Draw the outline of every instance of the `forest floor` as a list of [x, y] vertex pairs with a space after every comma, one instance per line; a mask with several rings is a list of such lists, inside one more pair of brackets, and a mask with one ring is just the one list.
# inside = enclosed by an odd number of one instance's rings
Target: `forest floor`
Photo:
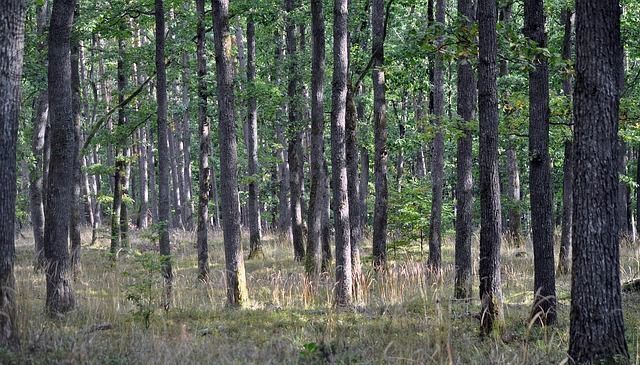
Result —
[[[77, 308], [62, 318], [49, 318], [44, 311], [45, 288], [44, 274], [34, 273], [32, 239], [28, 236], [18, 239], [16, 274], [22, 349], [19, 353], [0, 353], [0, 363], [52, 364], [292, 364], [354, 363], [447, 364], [557, 364], [565, 361], [568, 346], [570, 275], [558, 276], [559, 324], [550, 328], [529, 325], [528, 318], [532, 300], [533, 266], [531, 248], [503, 247], [502, 271], [506, 324], [501, 337], [482, 337], [479, 332], [477, 289], [477, 235], [474, 241], [474, 298], [471, 302], [453, 301], [453, 240], [445, 240], [443, 248], [444, 273], [440, 281], [425, 276], [420, 246], [389, 249], [390, 271], [384, 278], [367, 271], [363, 293], [353, 311], [337, 310], [332, 307], [333, 274], [314, 284], [305, 280], [302, 265], [293, 261], [293, 248], [268, 235], [265, 240], [264, 259], [245, 261], [251, 303], [246, 310], [225, 309], [222, 236], [216, 233], [210, 241], [211, 279], [207, 285], [197, 280], [195, 234], [179, 233], [172, 235], [174, 262], [174, 307], [166, 312], [160, 308], [161, 283], [157, 258], [150, 233], [132, 233], [131, 250], [119, 252], [115, 265], [108, 254], [107, 232], [102, 232], [97, 245], [82, 247], [82, 271], [73, 285], [76, 293]], [[623, 297], [626, 332], [633, 363], [639, 364], [640, 293], [624, 293]], [[622, 249], [621, 268], [623, 282], [640, 276], [640, 248], [625, 244]], [[364, 241], [364, 268], [370, 268], [370, 241]], [[83, 242], [88, 242], [90, 232], [83, 232]]]

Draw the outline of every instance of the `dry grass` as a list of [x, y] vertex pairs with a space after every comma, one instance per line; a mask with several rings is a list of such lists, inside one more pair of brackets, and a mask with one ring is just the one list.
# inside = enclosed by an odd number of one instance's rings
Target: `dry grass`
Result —
[[[505, 302], [506, 328], [501, 338], [480, 336], [475, 315], [479, 309], [478, 301], [453, 301], [453, 242], [449, 238], [443, 247], [444, 273], [440, 280], [427, 277], [423, 271], [423, 260], [417, 247], [390, 252], [391, 263], [389, 273], [385, 277], [367, 273], [357, 306], [351, 311], [336, 311], [332, 306], [332, 276], [310, 284], [304, 277], [302, 266], [292, 261], [292, 248], [270, 237], [265, 240], [265, 259], [246, 262], [251, 305], [245, 310], [227, 310], [224, 305], [223, 253], [220, 234], [210, 241], [211, 281], [207, 285], [196, 280], [197, 268], [193, 234], [181, 233], [172, 235], [175, 279], [174, 308], [166, 312], [156, 307], [148, 330], [134, 313], [135, 307], [127, 297], [129, 285], [147, 278], [134, 253], [120, 253], [115, 266], [109, 260], [106, 240], [101, 240], [95, 247], [83, 247], [83, 270], [74, 285], [78, 302], [78, 308], [61, 319], [50, 319], [44, 312], [44, 275], [32, 272], [32, 242], [28, 236], [18, 242], [17, 278], [20, 326], [23, 344], [21, 353], [0, 353], [0, 363], [129, 364], [230, 364], [247, 363], [270, 364], [294, 363], [507, 364], [556, 364], [564, 361], [568, 342], [569, 276], [558, 277], [559, 324], [552, 328], [531, 327], [527, 321], [532, 298], [531, 288], [533, 281], [531, 249], [503, 248], [503, 278]], [[624, 301], [628, 341], [633, 361], [638, 364], [638, 330], [640, 322], [639, 294], [625, 294]], [[626, 280], [640, 276], [640, 251], [636, 246], [624, 245], [622, 257], [622, 279]], [[144, 234], [134, 234], [131, 245], [135, 248], [153, 247]], [[369, 251], [364, 249], [365, 268], [370, 267]], [[95, 330], [95, 325], [110, 324], [111, 329]], [[159, 285], [154, 286], [150, 296], [159, 296]], [[474, 277], [477, 284], [477, 259], [474, 265]], [[150, 279], [159, 284], [159, 273]]]

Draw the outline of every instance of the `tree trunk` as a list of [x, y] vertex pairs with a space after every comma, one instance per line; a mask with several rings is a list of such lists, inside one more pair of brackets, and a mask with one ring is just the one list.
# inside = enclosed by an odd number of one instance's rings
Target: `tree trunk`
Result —
[[310, 165], [311, 185], [308, 215], [308, 237], [305, 264], [306, 273], [311, 276], [317, 276], [320, 272], [322, 264], [322, 230], [323, 206], [325, 179], [323, 168], [324, 162], [324, 141], [323, 137], [324, 123], [324, 111], [325, 37], [323, 0], [311, 0], [312, 25], [312, 60], [311, 101], [311, 148]]
[[[361, 256], [359, 246], [362, 235], [361, 226], [360, 201], [359, 202], [358, 159], [357, 126], [357, 113], [353, 98], [353, 93], [352, 88], [348, 85], [346, 100], [345, 141], [347, 173], [350, 236], [352, 272], [354, 283], [354, 293], [357, 297], [359, 289], [359, 284], [362, 280]], [[348, 47], [347, 54], [351, 51]]]
[[163, 0], [155, 0], [155, 19], [156, 23], [155, 32], [156, 39], [155, 60], [157, 75], [156, 93], [157, 101], [157, 117], [158, 163], [159, 167], [158, 182], [159, 188], [158, 201], [159, 249], [162, 260], [161, 269], [164, 281], [164, 288], [162, 302], [163, 307], [167, 309], [171, 306], [172, 298], [172, 287], [173, 275], [172, 270], [169, 231], [170, 209], [169, 187], [170, 173], [170, 160], [168, 141], [167, 102], [167, 89], [165, 55], [165, 18]]
[[224, 241], [226, 270], [227, 300], [229, 306], [236, 307], [243, 307], [248, 300], [248, 296], [240, 235], [240, 226], [237, 173], [237, 147], [235, 135], [233, 75], [232, 61], [230, 60], [231, 48], [231, 38], [229, 28], [229, 0], [213, 0], [213, 7], [215, 52], [216, 62], [217, 91], [219, 122], [219, 135], [221, 178]]
[[330, 183], [327, 160], [325, 160], [323, 164], [324, 187], [323, 192], [322, 208], [323, 212], [322, 219], [322, 263], [321, 272], [326, 273], [328, 272], [328, 267], [332, 259], [332, 255], [330, 243], [331, 235], [331, 226], [330, 217], [331, 213], [330, 194]]
[[288, 88], [287, 93], [289, 102], [288, 119], [288, 134], [290, 139], [288, 146], [288, 160], [290, 171], [290, 191], [291, 219], [294, 253], [294, 257], [296, 261], [302, 261], [304, 257], [304, 237], [302, 215], [302, 193], [303, 177], [302, 173], [303, 167], [302, 142], [302, 136], [303, 132], [300, 119], [301, 101], [299, 95], [299, 76], [298, 63], [296, 49], [295, 23], [290, 14], [294, 9], [294, 0], [285, 0], [285, 11], [287, 12], [286, 41], [287, 56], [289, 60]]
[[368, 207], [367, 200], [369, 193], [369, 152], [367, 148], [363, 145], [360, 152], [360, 175], [359, 180], [360, 184], [359, 191], [359, 199], [361, 219], [360, 226], [363, 237], [368, 224]]
[[618, 173], [620, 177], [619, 181], [618, 198], [617, 206], [619, 223], [619, 233], [622, 238], [626, 238], [630, 232], [630, 228], [628, 222], [628, 201], [629, 193], [627, 184], [622, 180], [622, 176], [626, 176], [628, 159], [626, 143], [621, 139], [618, 140]]
[[620, 88], [619, 79], [623, 52], [620, 31], [620, 9], [618, 0], [603, 0], [598, 2], [576, 0], [576, 76], [574, 112], [574, 134], [575, 171], [579, 171], [574, 180], [574, 222], [572, 240], [573, 247], [569, 355], [576, 363], [627, 363], [629, 358], [624, 329], [619, 270], [619, 241], [616, 203], [619, 185], [617, 158], [618, 152], [618, 119]]
[[49, 313], [54, 314], [67, 312], [75, 306], [75, 298], [68, 278], [69, 262], [69, 251], [68, 244], [70, 215], [73, 192], [73, 160], [68, 157], [73, 156], [75, 139], [74, 134], [72, 103], [70, 45], [70, 35], [74, 16], [75, 0], [54, 0], [49, 31], [49, 41], [48, 92], [50, 111], [51, 145], [56, 147], [51, 149], [45, 215], [44, 247], [46, 263], [46, 308]]
[[[188, 230], [193, 230], [193, 215], [192, 192], [191, 155], [190, 149], [191, 139], [189, 105], [190, 96], [189, 95], [189, 57], [187, 52], [182, 54], [183, 71], [181, 76], [182, 88], [182, 106], [184, 110], [181, 122], [180, 144], [182, 145], [182, 156], [178, 156], [181, 162], [182, 170], [180, 173], [183, 177], [182, 194], [181, 200], [183, 204], [183, 222]], [[184, 5], [187, 6], [186, 2]]]
[[479, 155], [480, 175], [480, 200], [481, 220], [480, 243], [479, 289], [481, 301], [481, 329], [485, 334], [501, 327], [503, 320], [500, 266], [501, 233], [501, 213], [498, 160], [498, 121], [496, 56], [497, 52], [496, 11], [496, 2], [491, 0], [479, 0], [477, 13], [479, 33], [478, 97], [480, 141]]
[[[534, 58], [535, 68], [529, 72], [529, 102], [530, 106], [529, 121], [529, 163], [530, 167], [529, 182], [530, 189], [532, 237], [534, 253], [534, 305], [531, 315], [531, 319], [542, 324], [554, 324], [556, 320], [556, 300], [553, 225], [553, 200], [551, 188], [551, 171], [549, 151], [549, 84], [548, 65], [546, 57], [538, 53]], [[543, 0], [526, 0], [525, 5], [525, 25], [523, 33], [540, 48], [547, 47], [545, 28], [545, 20]]]
[[336, 255], [336, 287], [335, 300], [337, 306], [349, 306], [352, 301], [352, 272], [349, 215], [345, 136], [346, 103], [347, 99], [348, 55], [348, 36], [347, 32], [348, 0], [334, 0], [333, 52], [334, 58], [334, 66], [332, 82], [331, 142], [331, 149], [334, 215]]
[[[460, 299], [467, 299], [472, 297], [472, 266], [471, 251], [473, 228], [473, 178], [472, 174], [473, 154], [473, 139], [471, 123], [475, 117], [477, 97], [477, 89], [468, 85], [474, 85], [476, 81], [472, 65], [469, 58], [463, 57], [457, 61], [458, 70], [457, 89], [458, 94], [457, 109], [458, 114], [464, 122], [463, 135], [458, 138], [457, 143], [456, 180], [456, 212], [455, 227], [456, 231], [455, 246], [455, 298]], [[463, 19], [465, 30], [469, 30], [475, 21], [475, 14], [472, 0], [458, 0], [458, 15]]]
[[[81, 201], [80, 188], [81, 180], [80, 149], [81, 140], [80, 101], [80, 78], [79, 55], [80, 46], [78, 37], [74, 36], [71, 40], [71, 52], [70, 56], [71, 74], [72, 102], [73, 126], [74, 139], [72, 159], [73, 185], [70, 218], [69, 236], [71, 244], [71, 252], [70, 261], [72, 276], [75, 280], [81, 269], [80, 255], [81, 247], [80, 219]], [[77, 19], [79, 8], [76, 4], [74, 18]]]
[[169, 131], [168, 135], [169, 159], [168, 163], [170, 166], [171, 194], [171, 204], [173, 208], [173, 213], [171, 216], [172, 228], [176, 228], [184, 230], [184, 224], [182, 218], [181, 188], [182, 184], [180, 178], [182, 170], [178, 168], [178, 156], [183, 155], [177, 151], [175, 136], [175, 125], [172, 127], [168, 125]]
[[250, 178], [248, 185], [249, 194], [249, 208], [250, 248], [249, 259], [264, 256], [262, 249], [262, 238], [261, 219], [259, 197], [259, 188], [258, 141], [257, 106], [257, 99], [254, 90], [255, 86], [256, 68], [256, 48], [255, 23], [251, 18], [247, 20], [247, 86], [249, 93], [249, 97], [247, 103], [247, 121], [246, 134], [248, 162], [248, 174]]
[[[430, 270], [439, 275], [441, 268], [441, 248], [442, 240], [441, 236], [443, 187], [444, 181], [444, 140], [442, 128], [444, 113], [444, 64], [441, 53], [437, 53], [434, 60], [433, 101], [433, 107], [434, 127], [436, 130], [433, 145], [433, 150], [431, 171], [432, 183], [432, 199], [429, 229], [429, 255], [427, 263]], [[436, 0], [436, 21], [434, 26], [439, 27], [444, 27], [445, 23], [445, 0]], [[440, 47], [445, 40], [441, 37], [436, 40], [436, 46]]]
[[153, 136], [153, 131], [148, 122], [145, 127], [147, 130], [148, 141], [146, 149], [148, 167], [147, 167], [149, 179], [150, 203], [152, 222], [156, 225], [159, 221], [158, 191], [157, 189], [156, 176], [155, 158], [153, 150], [154, 143]]
[[12, 350], [19, 350], [20, 343], [16, 316], [17, 310], [14, 269], [15, 255], [15, 234], [17, 177], [16, 172], [16, 152], [20, 109], [22, 69], [23, 65], [25, 2], [21, 0], [9, 0], [0, 3], [0, 33], [0, 91], [0, 155], [0, 218], [0, 257], [0, 310], [3, 314], [0, 318], [0, 347], [8, 348]]
[[149, 174], [146, 148], [147, 150], [147, 142], [146, 129], [144, 126], [138, 130], [139, 135], [138, 154], [139, 182], [140, 189], [139, 194], [140, 207], [139, 211], [138, 228], [146, 229], [149, 224], [149, 199], [148, 176]]
[[[43, 86], [38, 95], [34, 100], [33, 113], [32, 151], [33, 157], [33, 161], [30, 167], [29, 175], [30, 187], [30, 204], [31, 220], [35, 245], [35, 252], [34, 267], [37, 271], [44, 267], [44, 253], [43, 249], [44, 235], [44, 212], [43, 197], [44, 175], [44, 161], [45, 133], [47, 128], [48, 112], [48, 97], [46, 86]], [[37, 31], [42, 40], [38, 45], [38, 54], [42, 57], [46, 57], [46, 53], [47, 45], [44, 39], [44, 33], [48, 27], [49, 13], [49, 6], [48, 1], [44, 1], [37, 11]]]
[[207, 74], [206, 63], [206, 53], [205, 44], [206, 40], [205, 23], [205, 0], [196, 0], [197, 24], [197, 66], [198, 88], [198, 115], [200, 142], [199, 167], [199, 190], [197, 220], [197, 239], [198, 261], [198, 278], [203, 281], [208, 279], [208, 208], [210, 185], [210, 178], [211, 174], [209, 165], [209, 161], [211, 153], [210, 126], [207, 116], [207, 83], [205, 79]]
[[375, 202], [373, 228], [373, 265], [377, 270], [386, 268], [386, 252], [388, 213], [387, 159], [388, 161], [387, 138], [386, 111], [384, 63], [384, 20], [385, 16], [384, 5], [384, 0], [373, 0], [371, 5], [372, 33], [373, 40], [372, 47], [373, 71], [372, 71], [374, 99], [375, 158], [374, 162], [375, 184]]
[[[562, 230], [558, 269], [558, 274], [565, 274], [569, 272], [570, 264], [571, 240], [573, 220], [573, 195], [574, 163], [573, 144], [572, 140], [567, 140], [564, 144], [563, 192]], [[562, 58], [567, 61], [572, 58], [572, 51], [573, 41], [572, 37], [573, 15], [573, 11], [569, 7], [562, 10], [562, 21], [564, 24], [564, 33], [562, 49]], [[571, 75], [567, 74], [563, 80], [563, 93], [572, 104], [573, 89], [572, 91], [573, 81]], [[569, 121], [573, 121], [572, 117]]]

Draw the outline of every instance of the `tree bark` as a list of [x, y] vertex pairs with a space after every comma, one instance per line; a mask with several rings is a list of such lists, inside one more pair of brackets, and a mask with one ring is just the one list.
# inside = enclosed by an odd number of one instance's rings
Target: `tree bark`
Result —
[[14, 269], [15, 256], [16, 198], [17, 185], [16, 166], [16, 152], [19, 122], [24, 44], [24, 21], [26, 9], [25, 2], [21, 0], [10, 0], [0, 3], [0, 35], [0, 97], [0, 162], [0, 218], [0, 257], [0, 310], [3, 314], [0, 318], [0, 347], [19, 350], [20, 342], [16, 316], [17, 310]]
[[350, 233], [348, 192], [345, 139], [346, 106], [347, 98], [348, 46], [347, 24], [348, 14], [348, 0], [334, 0], [333, 53], [334, 58], [333, 62], [334, 66], [332, 82], [331, 142], [332, 175], [336, 255], [336, 286], [335, 301], [337, 306], [349, 306], [352, 301], [352, 273]]
[[[81, 198], [80, 187], [82, 175], [80, 161], [81, 127], [80, 112], [81, 114], [80, 95], [80, 44], [77, 36], [73, 36], [71, 40], [70, 58], [71, 72], [72, 103], [73, 125], [74, 141], [72, 158], [73, 185], [70, 218], [69, 236], [71, 245], [71, 252], [70, 261], [72, 276], [75, 280], [81, 269], [80, 255], [81, 253], [81, 235], [80, 231], [81, 217]], [[75, 10], [74, 19], [77, 19], [79, 7], [76, 3]]]
[[364, 236], [368, 223], [368, 208], [367, 199], [369, 195], [369, 152], [367, 148], [363, 145], [360, 152], [360, 175], [359, 180], [360, 184], [359, 191], [359, 197], [361, 220], [360, 224], [361, 230], [362, 235]]
[[156, 166], [154, 153], [153, 148], [154, 144], [153, 135], [153, 131], [148, 122], [145, 127], [147, 130], [148, 142], [146, 147], [148, 170], [149, 183], [150, 199], [150, 203], [152, 222], [156, 225], [159, 221], [158, 191], [157, 189], [156, 176]]
[[[442, 240], [441, 236], [443, 187], [444, 181], [444, 139], [442, 129], [442, 121], [444, 117], [444, 62], [441, 54], [437, 53], [434, 60], [433, 101], [433, 122], [436, 132], [433, 143], [431, 172], [432, 182], [432, 199], [429, 229], [429, 254], [427, 265], [434, 273], [439, 274], [441, 267], [441, 248]], [[436, 0], [436, 21], [434, 26], [439, 27], [444, 27], [445, 23], [445, 0]], [[444, 40], [441, 35], [436, 41], [436, 46], [440, 47]]]
[[375, 184], [375, 195], [373, 246], [373, 265], [377, 270], [386, 268], [386, 252], [388, 213], [387, 159], [388, 161], [386, 112], [384, 62], [384, 20], [385, 16], [384, 5], [384, 0], [372, 0], [371, 10], [372, 28], [372, 47], [373, 69], [372, 73], [374, 97], [375, 158], [374, 162]]
[[69, 262], [69, 250], [68, 246], [69, 224], [73, 191], [73, 163], [69, 156], [73, 156], [75, 139], [73, 122], [71, 77], [70, 36], [74, 16], [75, 0], [54, 0], [49, 31], [49, 41], [48, 92], [50, 111], [51, 145], [56, 147], [51, 149], [45, 215], [44, 247], [46, 263], [46, 308], [49, 313], [54, 314], [67, 312], [75, 306], [75, 298], [68, 278]]
[[262, 249], [262, 233], [259, 194], [258, 137], [257, 110], [257, 98], [255, 94], [256, 60], [256, 45], [255, 24], [251, 16], [247, 21], [247, 85], [249, 96], [247, 103], [247, 121], [246, 134], [248, 162], [248, 173], [250, 180], [248, 185], [249, 205], [250, 250], [248, 259], [260, 257], [264, 257]]
[[311, 107], [311, 147], [310, 166], [311, 184], [308, 214], [308, 237], [305, 264], [306, 273], [311, 276], [317, 276], [320, 272], [322, 264], [322, 228], [323, 206], [325, 179], [323, 167], [324, 163], [324, 141], [323, 137], [324, 123], [324, 112], [325, 34], [323, 0], [311, 0], [312, 54]]
[[[472, 266], [471, 251], [473, 228], [473, 178], [472, 174], [473, 154], [473, 137], [471, 123], [475, 116], [477, 97], [477, 89], [468, 85], [474, 85], [476, 81], [471, 61], [468, 57], [462, 57], [457, 62], [458, 69], [457, 90], [458, 94], [457, 109], [458, 114], [463, 121], [463, 134], [457, 139], [456, 184], [456, 212], [455, 227], [456, 231], [455, 246], [455, 296], [458, 300], [471, 298], [472, 292]], [[466, 31], [470, 29], [475, 21], [475, 13], [472, 0], [458, 0], [457, 9]]]
[[[561, 241], [558, 268], [558, 274], [565, 274], [569, 272], [570, 264], [571, 240], [573, 220], [573, 191], [574, 167], [573, 140], [567, 140], [564, 144], [563, 190], [563, 201], [562, 224]], [[562, 56], [563, 60], [568, 61], [572, 59], [572, 43], [573, 11], [569, 8], [564, 8], [561, 15], [564, 28], [564, 32], [562, 50]], [[573, 94], [573, 78], [568, 73], [563, 80], [563, 93], [572, 104]], [[573, 118], [569, 119], [572, 123]]]
[[288, 117], [288, 135], [289, 139], [288, 150], [288, 160], [290, 171], [290, 192], [291, 220], [294, 254], [295, 261], [302, 261], [304, 257], [304, 237], [302, 215], [302, 190], [303, 178], [302, 131], [300, 119], [300, 107], [301, 101], [298, 93], [299, 91], [298, 57], [296, 53], [296, 38], [295, 34], [296, 28], [294, 21], [290, 13], [294, 11], [294, 0], [285, 0], [285, 11], [287, 12], [286, 35], [286, 43], [287, 55], [289, 61], [288, 87], [287, 92], [289, 104]]
[[[554, 249], [553, 230], [553, 200], [551, 188], [551, 169], [549, 151], [549, 86], [548, 63], [546, 57], [541, 54], [535, 54], [534, 59], [535, 68], [529, 72], [529, 162], [530, 172], [529, 176], [532, 234], [534, 257], [534, 304], [531, 315], [531, 320], [548, 325], [554, 324], [556, 320], [556, 301]], [[525, 25], [523, 33], [540, 48], [545, 48], [547, 44], [545, 28], [545, 20], [543, 0], [527, 0], [524, 7], [525, 19]]]
[[[44, 176], [44, 162], [45, 134], [47, 128], [48, 114], [48, 97], [46, 85], [39, 91], [39, 95], [34, 99], [33, 114], [32, 148], [33, 160], [29, 171], [30, 191], [30, 204], [31, 220], [35, 245], [34, 269], [39, 270], [44, 267], [44, 209], [43, 198]], [[42, 58], [46, 57], [46, 53], [47, 45], [44, 39], [44, 35], [48, 27], [49, 15], [49, 1], [44, 1], [37, 11], [37, 31], [42, 40], [38, 45], [38, 53]]]
[[618, 173], [620, 177], [619, 181], [618, 198], [617, 206], [619, 223], [619, 233], [622, 238], [627, 238], [630, 233], [630, 227], [628, 222], [629, 190], [628, 185], [622, 180], [622, 176], [626, 176], [628, 159], [627, 152], [627, 144], [620, 138], [618, 142]]
[[496, 2], [491, 0], [478, 0], [479, 55], [478, 76], [478, 100], [480, 137], [479, 144], [481, 228], [480, 235], [480, 262], [479, 269], [481, 308], [481, 329], [485, 334], [501, 327], [503, 320], [500, 266], [501, 232], [502, 234], [498, 158], [498, 125], [496, 56], [497, 52], [496, 11]]
[[209, 161], [211, 153], [210, 126], [207, 116], [207, 83], [205, 79], [207, 72], [206, 52], [205, 45], [206, 40], [205, 21], [205, 0], [196, 0], [197, 26], [197, 49], [198, 105], [198, 116], [200, 143], [199, 166], [199, 189], [197, 219], [197, 239], [198, 261], [198, 278], [201, 280], [208, 280], [208, 210], [211, 170], [210, 172]]
[[[345, 141], [347, 173], [350, 236], [352, 272], [354, 283], [354, 293], [357, 297], [360, 286], [359, 284], [362, 280], [361, 256], [359, 244], [362, 237], [360, 207], [359, 192], [358, 169], [359, 165], [358, 156], [357, 127], [357, 113], [355, 104], [353, 98], [353, 88], [348, 84], [346, 99]], [[349, 47], [346, 54], [350, 53]]]
[[[177, 156], [181, 162], [182, 170], [180, 173], [183, 177], [182, 194], [181, 200], [183, 204], [183, 222], [188, 230], [193, 230], [193, 215], [192, 192], [191, 155], [190, 147], [191, 141], [189, 103], [190, 98], [189, 93], [189, 56], [186, 52], [182, 54], [182, 73], [181, 78], [182, 88], [182, 106], [184, 110], [181, 121], [180, 143], [182, 147], [182, 156]], [[188, 7], [185, 2], [185, 9]]]
[[219, 123], [218, 133], [219, 135], [221, 178], [224, 242], [227, 294], [227, 302], [230, 307], [241, 307], [245, 305], [248, 299], [242, 250], [240, 239], [240, 226], [237, 173], [237, 146], [235, 136], [233, 74], [232, 63], [230, 59], [231, 49], [231, 37], [229, 29], [229, 0], [213, 0], [214, 35], [216, 68]]
[[575, 171], [580, 171], [574, 178], [574, 205], [573, 246], [569, 356], [577, 363], [624, 363], [630, 361], [624, 331], [619, 270], [619, 221], [616, 217], [617, 196], [619, 185], [617, 160], [618, 152], [618, 118], [620, 90], [619, 73], [623, 53], [620, 32], [620, 9], [618, 0], [605, 0], [597, 2], [576, 0], [576, 76], [574, 112], [574, 134]]
[[168, 141], [167, 104], [167, 89], [165, 55], [165, 17], [163, 0], [155, 0], [155, 19], [156, 23], [155, 32], [156, 39], [155, 52], [155, 60], [157, 76], [156, 90], [157, 104], [158, 168], [159, 166], [158, 183], [159, 188], [158, 199], [159, 250], [162, 258], [161, 270], [164, 281], [164, 286], [162, 304], [165, 309], [170, 308], [172, 301], [172, 286], [173, 276], [172, 269], [169, 231], [170, 209], [169, 187], [170, 173], [170, 160]]

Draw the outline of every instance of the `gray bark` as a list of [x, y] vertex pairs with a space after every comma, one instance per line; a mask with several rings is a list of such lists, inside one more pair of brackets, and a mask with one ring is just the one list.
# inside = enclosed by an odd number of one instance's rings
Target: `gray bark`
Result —
[[[463, 121], [463, 134], [457, 139], [456, 172], [456, 212], [455, 227], [456, 231], [455, 246], [455, 297], [459, 299], [471, 298], [472, 292], [472, 264], [471, 251], [473, 228], [473, 179], [472, 175], [473, 153], [473, 134], [470, 124], [475, 117], [477, 98], [477, 89], [468, 85], [474, 85], [476, 81], [471, 61], [468, 57], [462, 57], [457, 62], [458, 69], [457, 90], [458, 94], [457, 113]], [[457, 10], [466, 30], [472, 27], [475, 20], [475, 14], [472, 0], [459, 0]]]
[[581, 171], [574, 177], [574, 219], [572, 239], [573, 249], [572, 268], [570, 334], [568, 355], [577, 363], [629, 363], [629, 356], [625, 336], [621, 297], [619, 257], [619, 222], [617, 218], [618, 170], [616, 159], [618, 155], [618, 120], [620, 89], [619, 79], [623, 52], [620, 31], [620, 8], [618, 0], [603, 0], [596, 2], [584, 0], [576, 0], [576, 80], [574, 96], [574, 135], [575, 171]]
[[502, 298], [500, 267], [501, 231], [501, 213], [498, 158], [498, 116], [497, 93], [497, 66], [496, 62], [497, 46], [496, 19], [496, 2], [491, 0], [478, 0], [478, 10], [477, 14], [479, 35], [478, 93], [479, 125], [480, 135], [479, 146], [481, 223], [480, 240], [479, 290], [481, 301], [481, 330], [485, 333], [489, 333], [500, 326], [503, 321]]
[[322, 225], [325, 178], [323, 169], [324, 161], [324, 141], [323, 137], [324, 123], [324, 110], [325, 38], [323, 0], [311, 0], [312, 56], [311, 105], [311, 148], [310, 165], [311, 185], [308, 214], [308, 237], [305, 264], [306, 274], [316, 276], [320, 273], [322, 263]]
[[336, 253], [336, 284], [335, 301], [337, 306], [349, 306], [352, 301], [352, 273], [349, 212], [345, 135], [348, 61], [348, 46], [347, 23], [348, 11], [347, 0], [334, 0], [333, 53], [334, 58], [333, 63], [331, 129], [331, 149], [335, 237]]
[[235, 118], [232, 62], [230, 59], [231, 49], [229, 25], [229, 0], [213, 0], [214, 33], [215, 49], [219, 125], [218, 131], [220, 152], [221, 182], [224, 242], [227, 295], [227, 302], [229, 306], [238, 307], [245, 305], [248, 300], [244, 264], [240, 239], [240, 226], [237, 173], [237, 145], [235, 135]]
[[373, 68], [372, 75], [373, 80], [374, 100], [375, 158], [374, 162], [375, 184], [375, 202], [373, 226], [373, 264], [376, 269], [384, 269], [386, 265], [386, 252], [388, 213], [387, 159], [388, 161], [386, 112], [384, 62], [384, 20], [385, 16], [384, 5], [384, 0], [373, 0], [371, 5], [372, 33], [373, 40], [372, 45]]
[[19, 123], [24, 42], [24, 20], [26, 9], [25, 2], [21, 0], [9, 0], [0, 3], [0, 49], [0, 111], [0, 168], [0, 225], [0, 298], [0, 310], [3, 314], [0, 318], [0, 347], [18, 350], [20, 345], [19, 335], [16, 315], [17, 311], [14, 270], [15, 254], [16, 193], [17, 189], [16, 160], [17, 135]]
[[[535, 68], [529, 72], [529, 162], [530, 172], [529, 177], [532, 235], [534, 255], [534, 305], [531, 315], [531, 319], [542, 324], [550, 325], [556, 323], [556, 301], [554, 249], [553, 230], [553, 200], [551, 186], [551, 169], [549, 151], [549, 78], [548, 63], [546, 57], [538, 53], [534, 58]], [[527, 0], [524, 7], [525, 19], [525, 26], [522, 32], [540, 48], [545, 48], [547, 44], [545, 28], [545, 20], [543, 0]]]
[[48, 93], [50, 110], [51, 145], [56, 147], [51, 149], [45, 215], [44, 247], [46, 263], [46, 308], [48, 312], [54, 314], [67, 312], [75, 307], [75, 298], [68, 278], [69, 262], [69, 250], [68, 246], [69, 224], [73, 191], [73, 163], [69, 156], [73, 156], [75, 138], [74, 133], [72, 105], [70, 43], [70, 35], [74, 16], [75, 0], [55, 0], [53, 5], [49, 33]]
[[157, 129], [158, 151], [158, 165], [159, 169], [158, 180], [159, 191], [158, 196], [159, 252], [162, 257], [161, 271], [164, 281], [162, 304], [166, 310], [171, 306], [172, 298], [172, 286], [173, 276], [172, 269], [169, 231], [170, 209], [169, 187], [170, 173], [170, 158], [168, 142], [167, 99], [167, 87], [165, 57], [165, 17], [163, 0], [155, 0], [155, 34], [156, 38], [155, 51], [155, 60], [157, 75], [156, 93], [157, 103]]
[[262, 233], [259, 197], [259, 188], [258, 141], [257, 100], [254, 90], [255, 86], [256, 68], [256, 46], [255, 23], [250, 18], [247, 22], [247, 86], [249, 93], [249, 97], [247, 101], [247, 116], [246, 135], [248, 162], [248, 173], [250, 180], [248, 185], [249, 195], [248, 208], [250, 235], [250, 249], [249, 258], [255, 258], [264, 255], [262, 251]]

